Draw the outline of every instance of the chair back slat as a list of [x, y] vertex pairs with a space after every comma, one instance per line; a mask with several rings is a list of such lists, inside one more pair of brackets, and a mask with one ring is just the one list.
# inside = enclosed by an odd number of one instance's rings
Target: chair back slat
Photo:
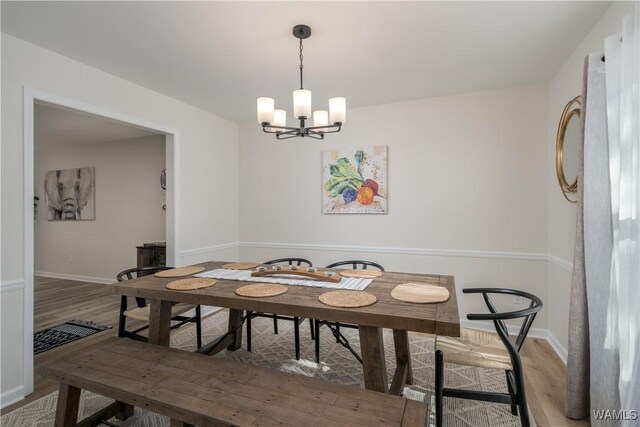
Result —
[[[494, 320], [494, 326], [501, 338], [504, 337], [510, 341], [508, 328], [503, 320], [496, 319], [498, 320]], [[498, 313], [496, 308], [492, 301], [487, 293], [482, 293], [486, 305], [491, 313], [494, 314]]]
[[[498, 288], [469, 288], [463, 289], [463, 293], [481, 293], [490, 314], [470, 314], [466, 316], [470, 320], [491, 320], [501, 340], [509, 352], [512, 363], [520, 363], [518, 354], [534, 321], [537, 314], [542, 308], [542, 301], [535, 295], [525, 292], [512, 289]], [[498, 311], [488, 295], [495, 294], [510, 295], [522, 298], [528, 299], [530, 302], [527, 308], [519, 311], [503, 312]], [[514, 343], [509, 335], [508, 328], [505, 321], [511, 319], [523, 319], [518, 334]]]
[[492, 302], [489, 297], [487, 293], [483, 293], [483, 297], [488, 308], [491, 313], [497, 313], [497, 310]]
[[351, 265], [353, 269], [366, 269], [370, 266], [375, 268], [383, 272], [385, 271], [384, 267], [378, 263], [372, 261], [360, 260], [347, 260], [345, 261], [341, 261], [332, 263], [326, 266], [326, 268], [332, 268], [339, 267], [347, 265]]
[[[137, 278], [142, 277], [146, 275], [154, 274], [159, 271], [168, 270], [174, 267], [160, 266], [151, 266], [149, 267], [138, 267], [124, 270], [117, 274], [116, 278], [118, 282], [122, 282], [128, 280], [133, 280], [133, 274], [135, 274]], [[138, 307], [142, 308], [146, 306], [146, 302], [145, 298], [135, 297], [136, 303]]]
[[262, 264], [268, 265], [281, 264], [286, 263], [291, 266], [294, 265], [300, 266], [304, 264], [312, 268], [312, 263], [308, 260], [303, 258], [291, 257], [284, 257], [286, 258], [281, 258], [267, 261]]
[[[518, 335], [516, 341], [516, 347], [519, 352], [521, 348], [535, 319], [537, 312], [526, 317], [526, 318], [521, 327]], [[534, 307], [535, 303], [533, 300], [528, 307], [530, 308]]]

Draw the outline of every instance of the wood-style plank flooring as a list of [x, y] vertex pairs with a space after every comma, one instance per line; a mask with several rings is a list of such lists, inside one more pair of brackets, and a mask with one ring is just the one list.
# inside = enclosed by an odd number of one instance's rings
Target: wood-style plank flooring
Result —
[[[34, 294], [35, 298], [35, 310], [34, 329], [37, 330], [53, 326], [74, 318], [90, 320], [115, 327], [114, 328], [43, 353], [35, 357], [35, 365], [59, 357], [104, 339], [115, 334], [119, 307], [119, 297], [112, 294], [109, 285], [36, 277]], [[588, 420], [574, 421], [563, 417], [566, 367], [544, 339], [527, 339], [521, 353], [526, 376], [528, 398], [533, 417], [538, 426], [589, 426]], [[23, 400], [4, 409], [3, 414], [57, 390], [58, 386], [56, 382], [35, 375], [34, 393]]]

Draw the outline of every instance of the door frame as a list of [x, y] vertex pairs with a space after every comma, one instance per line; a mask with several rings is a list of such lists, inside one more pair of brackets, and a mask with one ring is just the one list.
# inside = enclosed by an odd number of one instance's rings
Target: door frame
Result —
[[150, 121], [38, 90], [25, 86], [23, 94], [23, 161], [24, 203], [23, 207], [24, 217], [24, 259], [23, 271], [24, 277], [23, 307], [24, 319], [24, 396], [33, 392], [34, 382], [33, 330], [34, 326], [34, 208], [33, 204], [34, 190], [34, 111], [36, 104], [49, 105], [91, 114], [144, 129], [165, 134], [166, 167], [167, 171], [166, 212], [167, 265], [180, 266], [180, 213], [178, 207], [180, 191], [180, 156], [180, 135], [177, 129]]

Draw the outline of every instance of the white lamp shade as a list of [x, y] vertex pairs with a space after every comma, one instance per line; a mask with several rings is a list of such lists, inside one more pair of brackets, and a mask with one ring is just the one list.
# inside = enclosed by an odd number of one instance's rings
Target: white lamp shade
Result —
[[271, 124], [275, 126], [286, 126], [286, 110], [275, 109], [273, 115], [273, 121]]
[[[314, 111], [313, 116], [313, 126], [316, 127], [321, 126], [325, 126], [329, 124], [329, 115], [328, 111], [324, 110], [317, 110], [319, 111]], [[326, 130], [324, 129], [316, 129], [320, 131]]]
[[343, 97], [335, 97], [329, 99], [330, 122], [333, 124], [338, 122], [345, 123], [346, 121], [346, 99]]
[[311, 117], [311, 91], [302, 89], [293, 91], [293, 96], [294, 116], [297, 118], [304, 117], [308, 118]]
[[274, 118], [274, 99], [266, 97], [257, 98], [257, 119], [260, 124], [267, 122], [271, 123]]

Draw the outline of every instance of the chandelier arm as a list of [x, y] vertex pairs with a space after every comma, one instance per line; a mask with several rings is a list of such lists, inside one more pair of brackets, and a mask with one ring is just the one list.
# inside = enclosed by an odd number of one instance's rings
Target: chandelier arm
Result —
[[279, 140], [283, 140], [295, 138], [303, 136], [300, 134], [291, 134], [279, 133], [281, 134], [276, 134], [276, 139]]
[[[300, 129], [297, 127], [277, 126], [275, 125], [266, 125], [262, 125], [264, 131], [268, 133], [273, 133], [276, 131], [282, 131], [280, 130], [291, 131], [297, 131]], [[271, 129], [275, 129], [275, 131], [271, 131], [266, 130], [267, 128]]]
[[325, 131], [324, 134], [335, 133], [337, 133], [341, 131], [341, 126], [338, 126], [337, 129], [333, 130]]
[[310, 138], [318, 140], [322, 140], [324, 139], [324, 135], [323, 133], [313, 132], [314, 133], [309, 133], [307, 136]]
[[281, 132], [277, 132], [278, 135], [292, 135], [296, 136], [300, 135], [301, 137], [302, 133], [300, 131], [296, 130], [291, 130], [293, 131]]
[[335, 128], [340, 129], [340, 128], [342, 125], [342, 123], [338, 123], [340, 122], [330, 125], [323, 125], [311, 127], [307, 128], [307, 129], [311, 130], [322, 129], [333, 129]]

